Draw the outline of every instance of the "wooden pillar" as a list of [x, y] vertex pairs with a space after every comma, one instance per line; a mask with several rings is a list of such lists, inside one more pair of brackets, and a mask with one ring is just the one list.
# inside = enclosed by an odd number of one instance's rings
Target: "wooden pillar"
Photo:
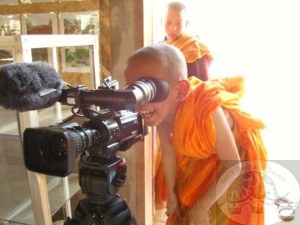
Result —
[[[143, 0], [129, 0], [127, 1], [111, 0], [110, 5], [111, 50], [112, 54], [111, 57], [112, 69], [111, 74], [113, 78], [118, 80], [121, 88], [125, 85], [123, 74], [128, 57], [138, 49], [144, 46], [144, 16], [143, 12], [144, 2]], [[152, 220], [153, 208], [152, 204], [153, 188], [153, 179], [152, 172], [153, 170], [152, 143], [151, 131], [145, 138], [144, 142], [138, 142], [128, 150], [122, 154], [126, 161], [128, 170], [127, 177], [124, 187], [120, 188], [119, 193], [128, 204], [131, 211], [135, 215], [138, 225], [152, 225]]]

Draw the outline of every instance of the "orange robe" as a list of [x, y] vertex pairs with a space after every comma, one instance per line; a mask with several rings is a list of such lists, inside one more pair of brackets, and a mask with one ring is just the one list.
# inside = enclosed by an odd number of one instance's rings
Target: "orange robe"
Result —
[[210, 57], [212, 60], [212, 57], [207, 47], [203, 44], [195, 37], [191, 35], [186, 34], [182, 34], [181, 36], [174, 40], [170, 41], [165, 41], [165, 43], [172, 45], [176, 47], [181, 50], [181, 51], [184, 55], [187, 63], [192, 63], [206, 55]]
[[[177, 160], [176, 183], [176, 191], [180, 207], [184, 215], [216, 180], [222, 165], [215, 152], [215, 147], [216, 135], [211, 114], [220, 105], [229, 112], [234, 120], [234, 125], [233, 132], [242, 162], [246, 162], [247, 167], [252, 168], [246, 172], [244, 168], [236, 180], [222, 197], [222, 202], [217, 202], [210, 208], [211, 220], [211, 224], [218, 225], [256, 224], [263, 225], [264, 221], [263, 200], [265, 195], [263, 181], [263, 174], [266, 168], [267, 153], [260, 135], [260, 129], [264, 128], [264, 124], [260, 120], [241, 110], [239, 102], [240, 98], [243, 93], [243, 85], [244, 79], [240, 77], [225, 78], [217, 80], [212, 80], [205, 83], [194, 77], [190, 77], [191, 88], [186, 98], [177, 110], [172, 132], [172, 145], [176, 153]], [[155, 184], [155, 193], [156, 205], [159, 209], [163, 202], [167, 200], [167, 194], [161, 162], [161, 150], [159, 146], [157, 154]], [[177, 218], [172, 224], [181, 225], [185, 225], [187, 217], [185, 215], [182, 220]], [[241, 212], [244, 203], [250, 205], [253, 211]], [[221, 206], [225, 206], [225, 210], [221, 210]]]

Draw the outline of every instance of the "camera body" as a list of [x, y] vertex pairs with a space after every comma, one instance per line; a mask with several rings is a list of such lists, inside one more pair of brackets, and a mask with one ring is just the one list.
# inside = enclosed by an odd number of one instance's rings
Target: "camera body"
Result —
[[24, 131], [23, 141], [25, 165], [29, 170], [50, 175], [63, 177], [69, 175], [73, 170], [75, 158], [80, 154], [87, 154], [93, 157], [105, 160], [109, 160], [115, 155], [116, 151], [125, 151], [133, 144], [138, 141], [142, 140], [147, 133], [147, 127], [145, 126], [141, 117], [137, 112], [129, 110], [125, 110], [113, 111], [106, 108], [99, 111], [96, 116], [85, 122], [80, 127], [76, 122], [66, 123], [60, 123], [48, 127], [28, 128]]
[[[137, 80], [130, 85], [123, 89], [116, 89], [117, 81], [108, 79], [104, 79], [104, 84], [95, 90], [88, 90], [87, 86], [81, 85], [73, 86], [68, 84], [63, 88], [59, 100], [60, 104], [71, 106], [71, 110], [74, 116], [83, 117], [90, 120], [84, 122], [82, 127], [76, 123], [67, 123], [63, 122], [48, 127], [30, 128], [25, 129], [23, 137], [23, 145], [25, 165], [29, 170], [50, 175], [63, 177], [69, 175], [73, 170], [75, 158], [82, 153], [91, 155], [94, 158], [106, 159], [105, 163], [115, 156], [116, 150], [125, 151], [133, 144], [138, 141], [142, 140], [147, 133], [147, 129], [141, 117], [134, 109], [149, 102], [155, 102], [162, 101], [168, 96], [169, 90], [168, 83], [164, 80], [157, 79], [152, 77], [144, 77]], [[85, 163], [90, 164], [89, 159]]]

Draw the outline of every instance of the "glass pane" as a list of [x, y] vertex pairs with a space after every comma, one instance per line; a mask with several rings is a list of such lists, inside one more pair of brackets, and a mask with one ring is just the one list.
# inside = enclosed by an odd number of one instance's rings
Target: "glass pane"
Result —
[[22, 15], [22, 24], [24, 29], [23, 33], [26, 34], [57, 34], [57, 29], [56, 14], [54, 13], [27, 13]]
[[8, 110], [4, 109], [6, 108], [0, 107], [0, 135], [14, 135], [18, 136], [18, 128], [17, 124], [16, 113], [15, 111]]
[[70, 47], [62, 48], [62, 66], [63, 72], [67, 72], [79, 74], [80, 73], [90, 73], [91, 57], [91, 49], [87, 46], [83, 46], [79, 47]]
[[91, 12], [85, 11], [87, 12], [65, 13], [60, 13], [60, 33], [63, 34], [98, 34], [99, 32], [99, 13], [96, 11], [89, 11]]
[[[54, 215], [69, 199], [67, 199], [64, 190], [63, 182], [62, 178], [51, 176], [47, 176], [48, 187], [49, 193], [49, 199], [50, 203], [51, 215]], [[72, 174], [68, 176], [69, 192], [69, 196], [71, 197], [80, 189], [78, 181], [78, 175], [76, 174]]]
[[33, 213], [31, 207], [31, 200], [26, 169], [24, 165], [23, 153], [17, 126], [16, 112], [14, 111], [7, 110], [1, 107], [0, 110], [0, 125], [1, 129], [0, 138], [0, 197], [1, 201], [0, 208], [0, 219], [5, 220], [19, 222], [23, 224], [34, 224], [33, 217]]
[[13, 62], [13, 54], [11, 49], [0, 49], [0, 65], [2, 65]]
[[0, 15], [0, 36], [17, 35], [19, 35], [21, 30], [20, 19], [19, 15]]

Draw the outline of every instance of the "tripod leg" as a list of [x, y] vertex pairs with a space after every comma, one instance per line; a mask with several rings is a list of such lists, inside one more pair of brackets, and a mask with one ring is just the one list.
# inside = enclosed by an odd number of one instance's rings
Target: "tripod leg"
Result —
[[73, 221], [72, 223], [72, 220], [69, 218], [71, 217], [66, 217], [68, 218], [64, 221], [64, 225], [75, 225]]
[[80, 201], [76, 207], [74, 215], [72, 219], [68, 218], [67, 219], [64, 224], [65, 225], [100, 225], [103, 223], [96, 223], [94, 211], [93, 213], [92, 209], [93, 209], [90, 205], [89, 201], [86, 198], [81, 200]]

